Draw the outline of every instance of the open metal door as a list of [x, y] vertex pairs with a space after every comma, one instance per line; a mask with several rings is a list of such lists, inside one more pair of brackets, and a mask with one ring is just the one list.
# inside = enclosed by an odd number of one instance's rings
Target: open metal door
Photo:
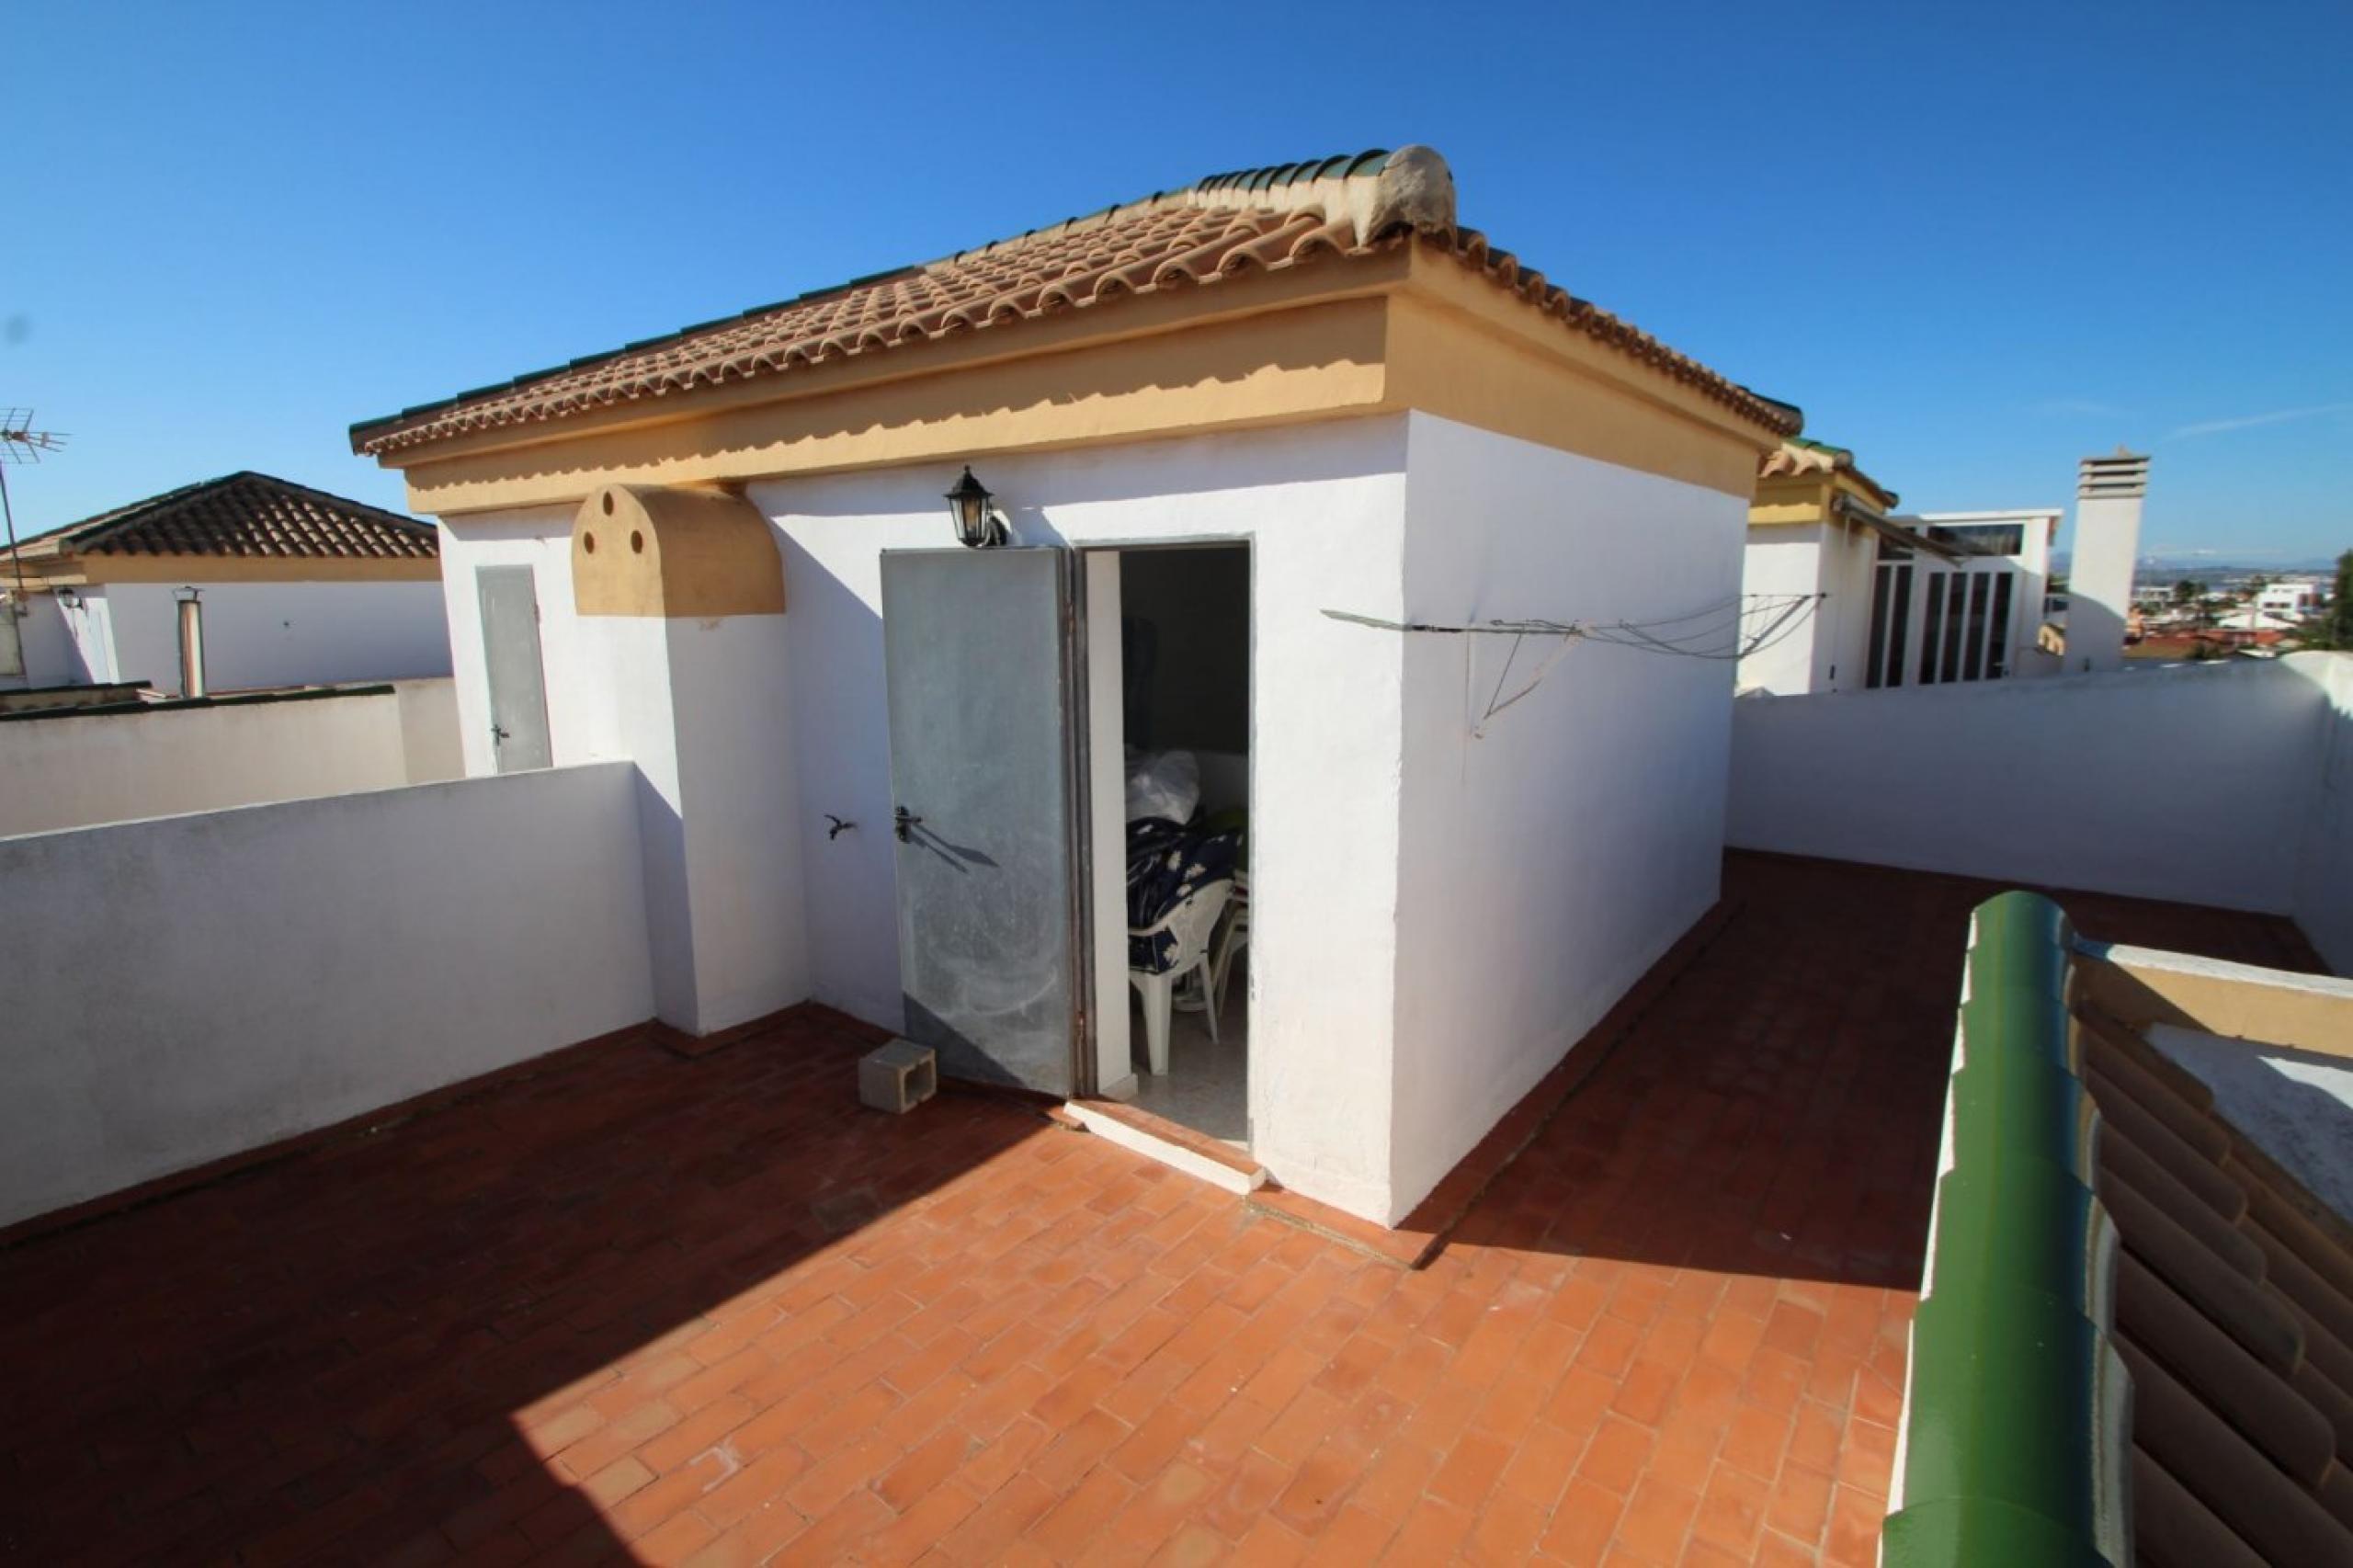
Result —
[[486, 566], [477, 569], [477, 584], [491, 713], [490, 719], [496, 769], [500, 773], [548, 767], [551, 761], [534, 575], [529, 566]]
[[1080, 1092], [1088, 975], [1080, 845], [1086, 807], [1078, 783], [1080, 687], [1071, 554], [1047, 548], [884, 551], [881, 563], [901, 971], [908, 1038], [935, 1048], [945, 1073], [1061, 1096]]

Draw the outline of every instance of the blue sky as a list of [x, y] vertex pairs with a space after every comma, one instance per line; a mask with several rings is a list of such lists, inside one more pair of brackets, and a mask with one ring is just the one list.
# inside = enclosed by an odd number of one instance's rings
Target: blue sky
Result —
[[50, 464], [12, 472], [20, 529], [46, 528], [191, 480], [250, 467], [397, 506], [398, 480], [347, 453], [349, 422], [870, 271], [932, 256], [1233, 167], [1424, 141], [1450, 160], [1467, 222], [1565, 285], [1734, 377], [1806, 408], [1810, 434], [1847, 446], [1912, 508], [1962, 509], [2066, 501], [2077, 457], [2127, 442], [2156, 455], [2143, 548], [2276, 561], [2353, 548], [2353, 5], [2287, 4], [1782, 8], [1730, 5], [1347, 7], [472, 5], [10, 7], [0, 127], [12, 163], [0, 229], [0, 404], [29, 403], [73, 445]]

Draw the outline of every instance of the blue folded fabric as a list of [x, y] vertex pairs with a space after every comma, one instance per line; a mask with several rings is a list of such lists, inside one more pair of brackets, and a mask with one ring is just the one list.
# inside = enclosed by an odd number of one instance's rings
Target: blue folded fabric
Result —
[[[1131, 930], [1154, 925], [1195, 890], [1210, 882], [1232, 879], [1240, 858], [1244, 833], [1238, 827], [1212, 831], [1156, 819], [1142, 819], [1129, 824], [1127, 875], [1128, 921]], [[1154, 973], [1165, 971], [1175, 960], [1177, 941], [1170, 932], [1130, 937], [1130, 968]]]

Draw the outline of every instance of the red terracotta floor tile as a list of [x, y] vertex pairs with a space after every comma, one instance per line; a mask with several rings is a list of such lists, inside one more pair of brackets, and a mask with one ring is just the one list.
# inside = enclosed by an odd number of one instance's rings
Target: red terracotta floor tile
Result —
[[1775, 1482], [1766, 1520], [1771, 1529], [1812, 1546], [1819, 1542], [1827, 1522], [1835, 1483], [1828, 1475], [1791, 1461], [1785, 1463]]
[[1729, 1552], [1745, 1555], [1752, 1551], [1771, 1494], [1768, 1483], [1722, 1463], [1718, 1465], [1701, 1496], [1699, 1507], [1693, 1522], [1693, 1536]]
[[[1990, 888], [1866, 868], [1732, 856], [1725, 892], [1739, 906], [1678, 980], [1651, 988], [1631, 1025], [1511, 1125], [1526, 1143], [1413, 1273], [987, 1096], [949, 1091], [904, 1120], [861, 1111], [851, 1068], [873, 1030], [813, 1008], [693, 1060], [634, 1038], [600, 1043], [372, 1134], [312, 1146], [221, 1182], [12, 1244], [0, 1266], [0, 1381], [11, 1400], [0, 1475], [14, 1478], [0, 1557], [95, 1562], [363, 1555], [392, 1560], [911, 1561], [1424, 1562], [1446, 1559], [1870, 1561], [1889, 1480], [1968, 908]], [[2275, 921], [2118, 900], [2066, 900], [2086, 935], [2303, 968]]]
[[1619, 1524], [1615, 1540], [1624, 1548], [1658, 1562], [1678, 1562], [1700, 1500], [1699, 1493], [1684, 1484], [1650, 1476], [1638, 1484]]

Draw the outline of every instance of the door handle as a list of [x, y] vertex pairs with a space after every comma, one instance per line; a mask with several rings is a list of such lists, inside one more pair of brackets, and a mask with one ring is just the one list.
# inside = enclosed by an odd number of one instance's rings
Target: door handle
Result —
[[504, 739], [511, 738], [511, 733], [503, 728], [494, 721], [490, 726], [494, 744], [503, 743]]
[[894, 807], [893, 823], [893, 831], [900, 842], [911, 842], [911, 829], [923, 822], [924, 818], [911, 813], [901, 804]]

